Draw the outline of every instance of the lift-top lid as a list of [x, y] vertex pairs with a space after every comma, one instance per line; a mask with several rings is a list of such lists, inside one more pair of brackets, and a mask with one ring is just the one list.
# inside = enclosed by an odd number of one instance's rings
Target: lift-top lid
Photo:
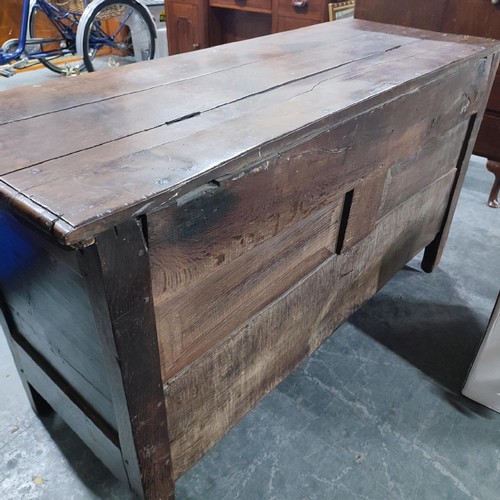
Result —
[[75, 246], [89, 244], [95, 234], [131, 217], [141, 215], [173, 202], [179, 197], [202, 184], [277, 154], [292, 137], [298, 138], [303, 131], [323, 128], [406, 92], [410, 92], [471, 59], [485, 58], [485, 76], [490, 72], [492, 59], [487, 57], [499, 49], [499, 44], [491, 40], [441, 34], [356, 20], [344, 20], [310, 27], [103, 72], [49, 81], [43, 84], [0, 93], [0, 142], [2, 149], [0, 168], [0, 199], [21, 215], [37, 223], [65, 244]]

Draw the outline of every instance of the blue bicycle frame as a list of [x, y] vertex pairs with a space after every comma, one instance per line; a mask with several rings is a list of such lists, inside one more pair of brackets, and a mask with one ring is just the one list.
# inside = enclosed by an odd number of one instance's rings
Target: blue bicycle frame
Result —
[[[119, 53], [123, 51], [122, 59], [131, 53], [135, 56], [135, 43], [132, 47], [133, 36], [131, 36], [130, 19], [136, 12], [135, 24], [142, 22], [140, 30], [146, 35], [144, 48], [140, 48], [139, 56], [131, 62], [144, 59], [144, 54], [154, 54], [154, 39], [156, 35], [153, 21], [142, 2], [127, 2], [123, 4], [119, 1], [107, 2], [96, 2], [88, 6], [91, 0], [83, 0], [83, 8], [79, 11], [67, 10], [58, 2], [54, 5], [55, 0], [23, 0], [21, 26], [19, 38], [7, 40], [0, 50], [0, 76], [11, 77], [17, 69], [22, 69], [39, 62], [52, 71], [68, 75], [78, 73], [82, 70], [94, 71], [92, 60], [97, 60], [96, 54], [104, 47], [109, 47]], [[118, 13], [101, 19], [96, 17], [100, 11], [114, 5], [119, 5]], [[34, 22], [33, 15], [40, 15], [43, 23]], [[51, 30], [46, 32], [44, 20], [51, 24]], [[117, 29], [114, 23], [106, 22], [112, 18], [119, 21]], [[48, 37], [36, 36], [48, 33]], [[135, 40], [141, 40], [140, 34]], [[109, 28], [114, 32], [108, 33]]]
[[14, 53], [10, 54], [5, 54], [0, 51], [0, 64], [6, 64], [10, 62], [18, 57], [24, 52], [26, 44], [28, 25], [29, 12], [30, 8], [30, 4], [29, 0], [24, 0], [22, 9], [21, 31], [19, 39], [19, 44], [17, 49]]
[[[34, 4], [38, 10], [43, 11], [59, 32], [64, 40], [68, 43], [68, 47], [62, 47], [57, 50], [53, 50], [45, 52], [29, 52], [28, 57], [30, 59], [48, 58], [54, 56], [71, 54], [75, 52], [76, 30], [81, 13], [66, 11], [60, 9], [45, 0], [37, 0]], [[29, 42], [28, 35], [28, 30], [30, 11], [30, 0], [24, 0], [22, 8], [21, 30], [17, 48], [13, 53], [5, 53], [0, 50], [0, 65], [7, 64], [23, 55], [26, 51], [26, 47]], [[43, 39], [37, 40], [38, 43], [43, 43]], [[55, 40], [44, 40], [49, 42]]]

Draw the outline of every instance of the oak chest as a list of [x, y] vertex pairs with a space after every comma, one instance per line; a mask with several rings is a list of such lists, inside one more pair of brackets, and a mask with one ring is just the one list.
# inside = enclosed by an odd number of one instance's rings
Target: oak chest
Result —
[[51, 405], [111, 470], [141, 496], [153, 499], [174, 497], [174, 481], [193, 465], [218, 439], [414, 255], [424, 248], [423, 268], [430, 272], [439, 261], [470, 155], [498, 63], [498, 46], [492, 41], [445, 35], [348, 19], [82, 77], [0, 94], [0, 141], [4, 150], [0, 171], [0, 291], [9, 342], [25, 387], [37, 412]]

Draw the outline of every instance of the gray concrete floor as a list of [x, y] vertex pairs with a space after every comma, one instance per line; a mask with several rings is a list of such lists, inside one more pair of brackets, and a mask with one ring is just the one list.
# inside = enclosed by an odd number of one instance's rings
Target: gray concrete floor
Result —
[[[24, 86], [35, 86], [45, 81], [60, 78], [66, 78], [47, 69], [43, 68], [35, 70], [36, 69], [20, 71], [10, 78], [0, 77], [0, 91], [4, 91]], [[77, 78], [76, 77], [69, 77], [71, 78]]]
[[[500, 211], [487, 208], [485, 201], [493, 179], [486, 171], [482, 159], [473, 156], [442, 263], [431, 276], [419, 270], [419, 258], [414, 259], [348, 321], [329, 340], [259, 404], [177, 483], [177, 499], [229, 500], [396, 499], [498, 499], [500, 495], [500, 415], [460, 396], [460, 390], [487, 324], [500, 284]], [[131, 499], [127, 489], [114, 478], [57, 415], [38, 420], [30, 410], [5, 340], [0, 334], [0, 499]], [[41, 75], [15, 76], [31, 86]]]

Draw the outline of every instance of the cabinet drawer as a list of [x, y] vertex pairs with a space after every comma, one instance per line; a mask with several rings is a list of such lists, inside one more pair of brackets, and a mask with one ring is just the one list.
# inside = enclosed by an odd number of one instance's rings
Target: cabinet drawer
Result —
[[279, 16], [278, 19], [278, 30], [279, 32], [291, 30], [313, 25], [313, 24], [317, 24], [318, 21], [314, 20], [297, 17], [287, 17]]
[[278, 5], [278, 16], [299, 18], [315, 20], [319, 22], [327, 20], [327, 3], [323, 0], [308, 0], [304, 7], [293, 7], [293, 0], [279, 0]]
[[210, 0], [210, 6], [215, 7], [220, 7], [255, 12], [271, 13], [272, 9], [272, 0]]

